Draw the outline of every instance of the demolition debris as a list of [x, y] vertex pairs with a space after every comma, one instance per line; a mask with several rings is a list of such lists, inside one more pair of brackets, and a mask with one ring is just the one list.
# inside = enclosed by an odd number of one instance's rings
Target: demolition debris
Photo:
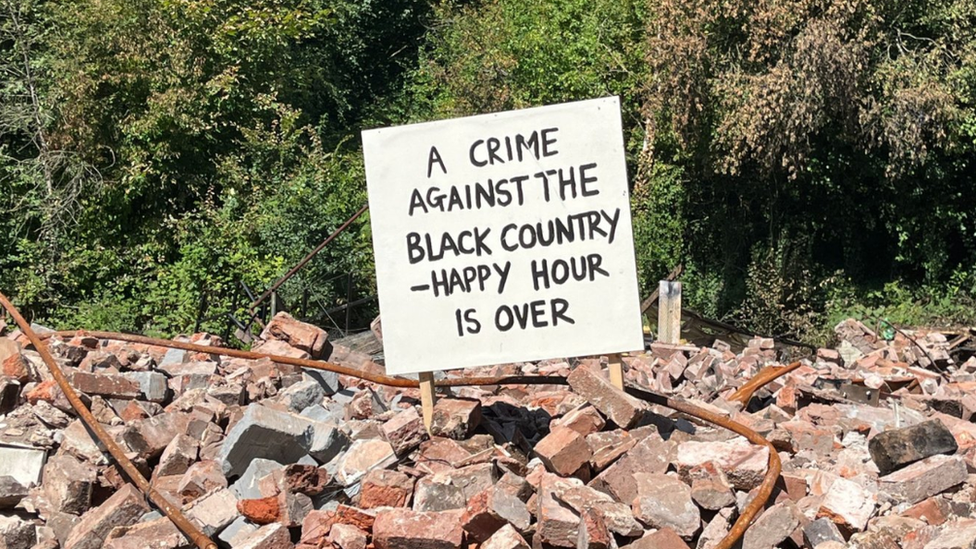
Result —
[[[764, 480], [771, 449], [676, 411], [637, 399], [612, 387], [599, 358], [542, 361], [444, 372], [446, 381], [482, 376], [553, 375], [554, 384], [455, 387], [437, 401], [429, 435], [418, 412], [418, 389], [375, 384], [355, 377], [283, 364], [76, 335], [47, 337], [49, 349], [94, 416], [151, 484], [196, 527], [222, 547], [258, 549], [432, 549], [625, 548], [712, 549], [719, 546]], [[766, 367], [781, 365], [772, 340], [755, 338], [738, 354], [720, 340], [708, 347], [653, 343], [648, 351], [624, 357], [627, 383], [684, 400], [753, 429], [771, 442], [783, 466], [772, 496], [740, 540], [744, 549], [783, 547], [940, 549], [976, 545], [976, 425], [976, 359], [953, 361], [948, 340], [938, 332], [903, 332], [886, 342], [860, 322], [849, 320], [837, 325], [838, 346], [821, 350], [757, 391], [743, 410], [732, 394]], [[0, 393], [9, 407], [0, 420], [0, 548], [177, 549], [192, 543], [131, 484], [88, 431], [23, 333], [0, 334]], [[383, 365], [281, 312], [266, 329], [257, 348], [296, 358], [325, 358], [366, 375], [383, 375]], [[214, 335], [195, 334], [177, 341], [221, 346]]]

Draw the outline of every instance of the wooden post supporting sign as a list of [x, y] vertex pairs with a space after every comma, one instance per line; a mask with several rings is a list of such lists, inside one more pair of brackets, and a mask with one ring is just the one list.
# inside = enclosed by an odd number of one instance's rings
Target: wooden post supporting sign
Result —
[[434, 379], [433, 372], [419, 372], [418, 375], [420, 383], [420, 391], [422, 414], [425, 427], [429, 433], [432, 421], [433, 411], [436, 398], [434, 387]]
[[611, 383], [617, 388], [623, 390], [624, 388], [622, 362], [622, 357], [619, 353], [615, 353], [608, 356], [609, 375]]

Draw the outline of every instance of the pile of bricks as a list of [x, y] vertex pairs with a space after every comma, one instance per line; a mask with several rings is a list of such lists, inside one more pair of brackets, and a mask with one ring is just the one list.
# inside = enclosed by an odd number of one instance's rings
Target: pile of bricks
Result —
[[[569, 384], [468, 387], [440, 391], [430, 432], [423, 426], [417, 389], [397, 389], [319, 370], [78, 336], [48, 340], [52, 352], [97, 419], [157, 489], [221, 547], [256, 549], [506, 549], [553, 548], [710, 549], [723, 539], [762, 481], [770, 452], [730, 432], [637, 399], [612, 387], [600, 358], [557, 360], [436, 374], [453, 377], [516, 374], [565, 376]], [[976, 359], [954, 364], [939, 333], [902, 333], [886, 342], [862, 324], [850, 319], [837, 326], [838, 346], [812, 354], [798, 369], [762, 388], [745, 410], [726, 398], [765, 366], [781, 364], [772, 340], [756, 338], [738, 353], [719, 340], [710, 347], [659, 344], [624, 359], [627, 383], [689, 400], [752, 428], [773, 443], [784, 465], [776, 490], [741, 542], [743, 549], [783, 547], [944, 549], [976, 546], [976, 423]], [[0, 544], [1, 549], [171, 549], [189, 546], [186, 538], [127, 481], [79, 419], [34, 350], [16, 330], [0, 338]], [[301, 358], [320, 358], [368, 372], [383, 372], [382, 365], [282, 313], [269, 324], [254, 350]], [[183, 341], [220, 346], [217, 337], [199, 333]]]

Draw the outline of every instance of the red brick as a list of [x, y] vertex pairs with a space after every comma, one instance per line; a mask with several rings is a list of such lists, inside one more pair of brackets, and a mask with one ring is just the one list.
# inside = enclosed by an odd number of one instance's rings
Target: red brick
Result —
[[500, 487], [489, 487], [471, 498], [461, 518], [462, 525], [472, 539], [479, 542], [487, 539], [506, 524], [511, 524], [520, 531], [528, 531], [531, 520], [531, 516], [527, 507], [519, 498]]
[[237, 506], [240, 513], [249, 520], [257, 524], [269, 524], [277, 521], [280, 517], [280, 510], [277, 496], [273, 496], [257, 499], [246, 499], [238, 501]]
[[332, 546], [340, 549], [365, 549], [367, 542], [367, 533], [351, 525], [337, 524], [332, 526], [328, 539]]
[[606, 423], [605, 419], [600, 414], [592, 405], [586, 404], [572, 410], [564, 416], [553, 421], [550, 427], [562, 426], [567, 427], [575, 431], [584, 436], [601, 431]]
[[133, 486], [128, 484], [116, 492], [100, 506], [85, 513], [72, 530], [70, 535], [63, 545], [64, 549], [97, 549], [101, 547], [111, 530], [116, 527], [134, 524], [149, 508], [143, 495]]
[[858, 484], [843, 478], [838, 478], [833, 481], [824, 498], [816, 516], [829, 518], [839, 525], [850, 531], [859, 531], [864, 529], [869, 518], [873, 515], [876, 504], [876, 497]]
[[322, 547], [326, 543], [326, 539], [335, 523], [336, 516], [336, 512], [332, 510], [312, 510], [306, 516], [302, 523], [300, 546], [304, 546], [317, 548]]
[[627, 546], [627, 549], [690, 549], [684, 541], [673, 529], [667, 528], [663, 528], [643, 536], [642, 538]]
[[902, 513], [902, 516], [914, 518], [925, 522], [930, 525], [937, 526], [946, 522], [951, 514], [951, 510], [947, 502], [944, 499], [940, 498], [929, 498], [913, 506]]
[[573, 390], [584, 398], [605, 416], [622, 428], [629, 428], [643, 416], [645, 408], [642, 402], [635, 398], [614, 387], [607, 378], [600, 373], [587, 367], [582, 366], [576, 368], [568, 377], [568, 381]]
[[530, 549], [528, 544], [522, 536], [510, 525], [505, 525], [489, 538], [485, 543], [481, 544], [480, 549]]
[[769, 450], [767, 447], [753, 445], [743, 438], [737, 438], [729, 441], [719, 442], [706, 442], [690, 441], [679, 444], [677, 449], [676, 464], [679, 474], [685, 478], [691, 469], [709, 461], [715, 462], [728, 477], [732, 485], [739, 490], [751, 490], [759, 485], [762, 481], [767, 467]]
[[397, 471], [374, 469], [366, 474], [362, 482], [359, 505], [363, 509], [382, 507], [406, 507], [414, 491], [414, 481], [406, 475]]
[[[572, 511], [564, 506], [556, 499], [555, 492], [565, 485], [565, 481], [554, 475], [544, 473], [540, 481], [538, 493], [535, 499], [537, 508], [536, 515], [538, 521], [536, 527], [536, 536], [541, 543], [559, 547], [574, 547], [578, 540], [578, 532], [580, 525], [580, 518]], [[530, 499], [530, 503], [534, 500]]]
[[417, 512], [406, 509], [393, 509], [378, 512], [373, 527], [373, 543], [377, 549], [461, 549], [463, 542], [464, 532], [461, 526], [459, 511], [430, 512]]
[[481, 405], [480, 401], [468, 399], [447, 398], [438, 399], [434, 407], [430, 431], [431, 436], [440, 436], [458, 440], [469, 438], [474, 432], [481, 420]]
[[614, 546], [613, 539], [601, 513], [598, 512], [592, 508], [587, 508], [582, 513], [579, 528], [577, 544], [577, 549], [609, 549]]
[[385, 423], [381, 429], [384, 435], [391, 445], [398, 456], [402, 456], [420, 445], [428, 436], [422, 419], [416, 409], [412, 407], [399, 413]]
[[323, 492], [330, 481], [328, 473], [323, 469], [313, 465], [297, 464], [287, 465], [284, 471], [286, 489], [292, 492], [299, 493], [309, 496], [314, 496]]
[[879, 481], [881, 490], [907, 503], [915, 503], [942, 492], [967, 480], [968, 474], [964, 460], [958, 455], [949, 456], [939, 454], [927, 458], [880, 478]]
[[335, 516], [333, 522], [336, 524], [347, 524], [355, 526], [363, 530], [369, 531], [373, 528], [376, 517], [372, 512], [367, 512], [361, 509], [355, 507], [339, 504], [335, 510]]
[[322, 355], [327, 351], [328, 333], [313, 325], [298, 321], [286, 312], [280, 312], [271, 320], [261, 334], [261, 338], [265, 340], [277, 340], [282, 341], [293, 347], [306, 352], [313, 358], [326, 358]]
[[589, 447], [580, 433], [568, 427], [559, 426], [555, 428], [545, 437], [537, 443], [534, 449], [535, 453], [543, 462], [549, 470], [562, 476], [568, 476], [573, 474], [589, 461], [591, 454]]
[[0, 374], [15, 379], [22, 384], [29, 382], [31, 376], [29, 366], [26, 359], [20, 353], [14, 353], [5, 359], [0, 366]]

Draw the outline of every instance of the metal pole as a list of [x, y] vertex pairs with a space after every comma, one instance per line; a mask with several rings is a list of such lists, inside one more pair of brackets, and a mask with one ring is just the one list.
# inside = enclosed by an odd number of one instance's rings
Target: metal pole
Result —
[[251, 312], [282, 285], [299, 271], [327, 245], [347, 228], [361, 215], [368, 209], [368, 203], [362, 206], [353, 216], [348, 219], [338, 228], [283, 276], [279, 279], [266, 291], [257, 299], [252, 302], [248, 308]]

